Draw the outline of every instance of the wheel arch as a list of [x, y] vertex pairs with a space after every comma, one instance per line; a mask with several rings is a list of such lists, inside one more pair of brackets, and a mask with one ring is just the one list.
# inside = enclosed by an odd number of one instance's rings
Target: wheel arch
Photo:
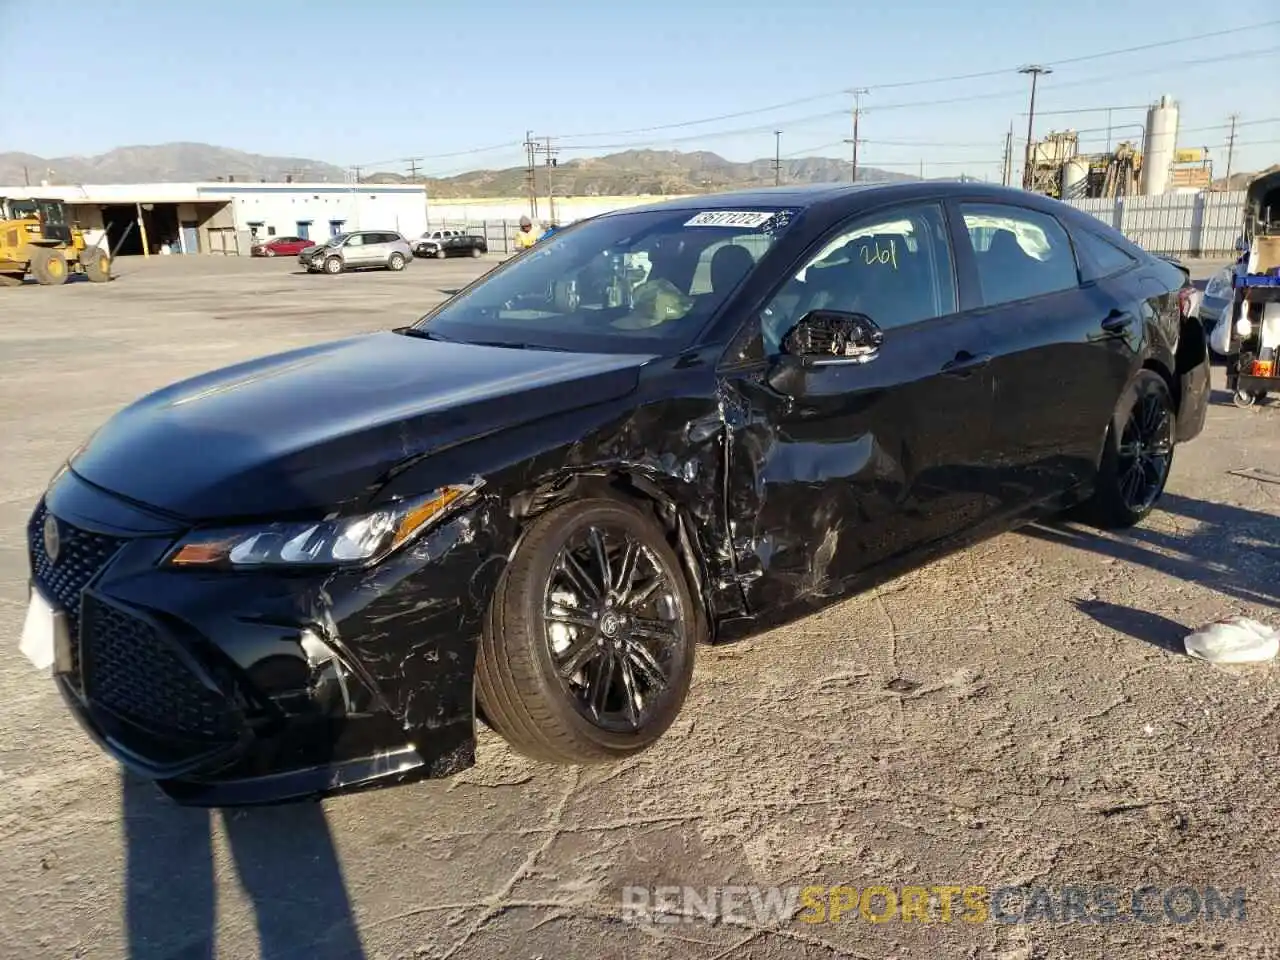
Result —
[[643, 471], [614, 466], [582, 469], [548, 478], [512, 497], [510, 501], [511, 515], [518, 528], [508, 559], [514, 556], [531, 524], [539, 517], [564, 503], [589, 498], [613, 499], [637, 507], [658, 522], [683, 565], [700, 617], [698, 636], [709, 641], [714, 630], [715, 619], [709, 597], [709, 567], [690, 512], [681, 504], [682, 494], [697, 496], [695, 491], [673, 491], [669, 486], [646, 475]]

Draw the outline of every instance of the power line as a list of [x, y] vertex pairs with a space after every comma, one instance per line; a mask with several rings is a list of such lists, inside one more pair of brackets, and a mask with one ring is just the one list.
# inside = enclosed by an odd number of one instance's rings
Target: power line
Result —
[[[808, 96], [757, 108], [695, 119], [638, 128], [606, 130], [562, 135], [562, 139], [568, 140], [604, 136], [622, 136], [676, 129], [757, 115], [834, 97], [848, 95], [848, 88]], [[1260, 31], [1264, 28], [1280, 24], [1280, 20], [1265, 22], [1178, 38], [1046, 62], [1046, 66], [1055, 67], [1118, 56], [1250, 31]], [[963, 74], [876, 84], [863, 88], [870, 91], [966, 81], [1010, 74], [1018, 70], [1017, 65], [1004, 68]]]

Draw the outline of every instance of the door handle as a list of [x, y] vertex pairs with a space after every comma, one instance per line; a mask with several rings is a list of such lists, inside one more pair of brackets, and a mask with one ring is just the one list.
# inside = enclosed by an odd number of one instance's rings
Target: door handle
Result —
[[992, 354], [973, 354], [967, 351], [961, 350], [952, 360], [945, 363], [941, 369], [941, 373], [947, 376], [966, 377], [976, 370], [987, 365], [992, 359]]
[[1133, 314], [1115, 309], [1114, 308], [1100, 324], [1101, 329], [1107, 333], [1118, 334], [1128, 329], [1134, 322]]

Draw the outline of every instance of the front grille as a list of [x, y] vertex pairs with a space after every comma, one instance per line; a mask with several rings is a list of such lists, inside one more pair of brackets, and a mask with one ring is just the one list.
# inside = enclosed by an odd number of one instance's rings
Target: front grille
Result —
[[70, 679], [76, 686], [80, 684], [80, 648], [79, 637], [81, 594], [124, 544], [124, 540], [95, 533], [58, 521], [59, 547], [56, 561], [50, 558], [45, 547], [44, 526], [48, 511], [42, 502], [31, 518], [28, 529], [29, 560], [33, 579], [45, 595], [67, 614], [71, 637], [72, 670]]
[[188, 740], [223, 742], [234, 741], [238, 733], [237, 716], [230, 701], [204, 684], [166, 638], [151, 624], [88, 594], [84, 599], [82, 653], [86, 699], [137, 726], [156, 733]]

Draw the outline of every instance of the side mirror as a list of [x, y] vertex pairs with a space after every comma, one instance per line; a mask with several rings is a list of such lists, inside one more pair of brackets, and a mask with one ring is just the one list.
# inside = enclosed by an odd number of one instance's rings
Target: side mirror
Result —
[[867, 363], [875, 358], [883, 341], [883, 332], [867, 314], [825, 310], [813, 310], [803, 316], [783, 338], [781, 345], [783, 355], [808, 366], [839, 362]]

